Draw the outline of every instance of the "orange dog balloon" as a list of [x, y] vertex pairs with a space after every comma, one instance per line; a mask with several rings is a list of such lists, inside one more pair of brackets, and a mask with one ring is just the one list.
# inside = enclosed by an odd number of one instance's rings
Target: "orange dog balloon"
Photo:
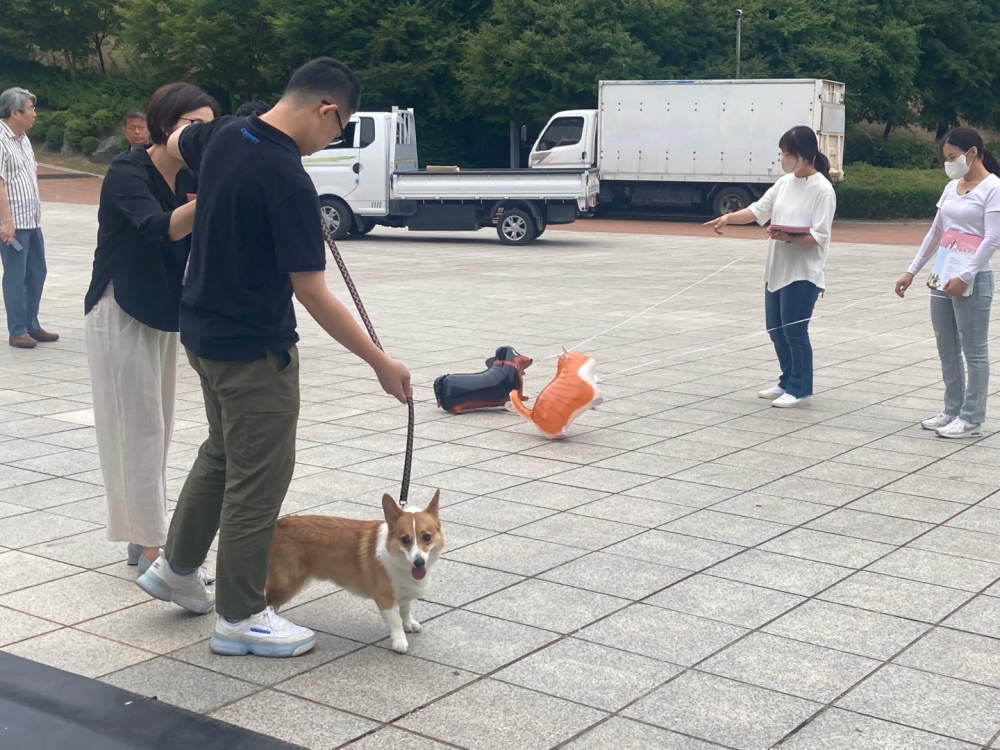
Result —
[[510, 395], [512, 407], [526, 419], [535, 424], [545, 437], [554, 439], [566, 436], [569, 425], [583, 413], [596, 407], [603, 402], [603, 394], [597, 385], [596, 361], [579, 352], [568, 352], [564, 349], [558, 360], [556, 377], [536, 396], [534, 409], [529, 409], [523, 404], [519, 391], [512, 391]]

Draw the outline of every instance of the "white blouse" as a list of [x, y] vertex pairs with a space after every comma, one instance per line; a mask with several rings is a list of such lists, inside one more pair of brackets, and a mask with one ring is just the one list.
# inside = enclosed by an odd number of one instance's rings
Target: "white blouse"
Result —
[[954, 230], [971, 235], [984, 238], [966, 271], [959, 275], [961, 281], [970, 285], [978, 272], [992, 270], [991, 259], [1000, 241], [1000, 178], [991, 174], [965, 195], [959, 195], [957, 191], [959, 180], [951, 181], [945, 188], [937, 205], [938, 209], [933, 223], [909, 269], [909, 273], [916, 275], [921, 269], [937, 252], [944, 231]]
[[825, 289], [825, 265], [830, 245], [832, 221], [836, 210], [836, 195], [831, 182], [819, 173], [803, 178], [788, 173], [777, 181], [761, 199], [749, 207], [760, 225], [770, 222], [777, 225], [810, 227], [810, 232], [817, 244], [813, 246], [804, 246], [770, 239], [763, 278], [768, 290], [774, 292], [796, 281], [805, 280], [811, 282], [821, 289]]

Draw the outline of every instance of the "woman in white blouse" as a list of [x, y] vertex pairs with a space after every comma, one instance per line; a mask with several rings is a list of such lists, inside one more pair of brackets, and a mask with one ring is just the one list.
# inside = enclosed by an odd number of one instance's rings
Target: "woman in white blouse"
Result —
[[719, 235], [727, 224], [772, 223], [768, 230], [770, 238], [764, 273], [766, 325], [777, 354], [781, 371], [777, 385], [759, 392], [761, 398], [770, 399], [774, 407], [796, 407], [806, 402], [813, 393], [813, 353], [808, 332], [808, 324], [820, 293], [825, 289], [825, 267], [830, 243], [832, 222], [836, 208], [836, 195], [829, 177], [830, 161], [819, 151], [816, 133], [807, 126], [798, 126], [785, 133], [779, 141], [782, 169], [786, 174], [768, 190], [760, 200], [743, 210], [721, 216], [709, 223]]
[[[931, 321], [935, 333], [945, 388], [943, 412], [920, 423], [944, 438], [981, 437], [989, 387], [988, 331], [994, 286], [991, 259], [1000, 240], [1000, 165], [992, 153], [986, 149], [979, 133], [971, 128], [957, 127], [945, 135], [941, 148], [945, 171], [952, 180], [944, 189], [933, 224], [909, 269], [896, 284], [895, 293], [902, 297], [913, 281], [915, 275], [941, 247], [964, 248], [967, 252], [951, 252], [948, 259], [959, 263], [935, 265], [928, 283], [931, 288]], [[967, 385], [963, 369], [963, 354], [968, 371]]]

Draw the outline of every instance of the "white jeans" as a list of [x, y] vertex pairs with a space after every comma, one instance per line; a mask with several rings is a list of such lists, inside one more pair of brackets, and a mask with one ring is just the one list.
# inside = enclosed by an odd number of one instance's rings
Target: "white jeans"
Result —
[[108, 505], [107, 535], [110, 541], [132, 542], [147, 547], [158, 547], [165, 544], [167, 536], [166, 466], [174, 419], [179, 333], [155, 330], [137, 321], [120, 308], [114, 297], [113, 284], [109, 285], [99, 302], [85, 317], [85, 336], [92, 387], [97, 442]]

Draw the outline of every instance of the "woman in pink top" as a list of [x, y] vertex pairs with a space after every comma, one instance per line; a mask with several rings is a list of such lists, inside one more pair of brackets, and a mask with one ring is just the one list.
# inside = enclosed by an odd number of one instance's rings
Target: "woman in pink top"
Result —
[[[988, 331], [994, 284], [991, 259], [1000, 241], [1000, 165], [985, 145], [978, 132], [968, 127], [958, 127], [947, 133], [940, 146], [945, 170], [952, 180], [944, 189], [933, 224], [909, 269], [896, 284], [895, 293], [902, 297], [920, 270], [942, 247], [963, 248], [968, 252], [952, 252], [948, 259], [961, 258], [963, 263], [952, 267], [935, 265], [931, 275], [931, 314], [945, 387], [944, 408], [941, 413], [922, 422], [922, 426], [946, 438], [972, 438], [981, 436], [989, 387]], [[968, 383], [964, 374], [963, 357], [968, 370]]]

